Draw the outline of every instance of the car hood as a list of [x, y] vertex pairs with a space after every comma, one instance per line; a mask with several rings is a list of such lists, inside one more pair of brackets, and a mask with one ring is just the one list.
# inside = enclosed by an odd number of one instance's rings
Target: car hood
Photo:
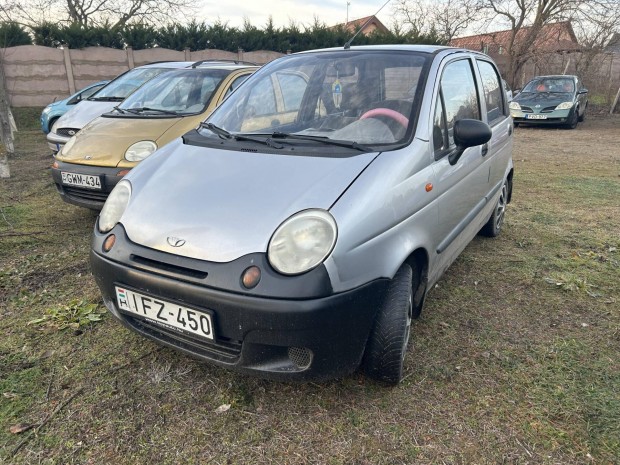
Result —
[[[98, 117], [85, 126], [82, 130], [75, 135], [75, 142], [68, 151], [64, 149], [56, 158], [61, 161], [99, 166], [115, 167], [124, 160], [124, 154], [129, 147], [139, 141], [148, 140], [157, 142], [160, 137], [172, 127], [180, 123], [184, 118], [144, 118], [140, 119], [134, 118], [120, 118]], [[123, 165], [132, 166], [136, 163], [124, 163]]]
[[81, 129], [88, 123], [97, 117], [112, 110], [120, 102], [91, 101], [85, 99], [66, 113], [57, 121], [57, 128], [74, 128]]
[[[377, 153], [365, 153], [345, 158], [317, 157], [293, 155], [256, 153], [216, 149], [184, 145], [181, 139], [176, 139], [143, 162], [126, 177], [132, 183], [132, 198], [121, 219], [130, 240], [141, 245], [177, 255], [216, 262], [228, 262], [253, 252], [266, 252], [269, 240], [279, 225], [290, 216], [302, 210], [313, 208], [328, 209], [375, 157]], [[168, 244], [168, 237], [185, 240], [184, 246], [174, 248]]]
[[549, 106], [560, 104], [560, 103], [574, 100], [574, 95], [571, 93], [542, 93], [521, 93], [514, 97], [513, 101], [526, 105], [531, 106], [538, 104], [540, 105]]

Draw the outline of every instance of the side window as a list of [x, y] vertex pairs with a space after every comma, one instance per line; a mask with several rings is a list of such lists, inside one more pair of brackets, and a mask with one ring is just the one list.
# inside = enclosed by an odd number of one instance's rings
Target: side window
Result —
[[231, 84], [227, 90], [224, 98], [228, 97], [228, 95], [243, 83], [250, 75], [251, 74], [246, 74], [236, 78]]
[[477, 60], [478, 68], [481, 76], [486, 106], [488, 123], [491, 125], [504, 118], [505, 114], [504, 104], [504, 100], [502, 97], [502, 87], [501, 80], [492, 64], [485, 61]]
[[274, 114], [276, 113], [276, 103], [273, 85], [270, 79], [262, 79], [253, 88], [248, 98], [247, 105], [247, 111], [256, 116]]
[[462, 119], [481, 119], [478, 95], [470, 60], [463, 59], [449, 63], [444, 69], [441, 78], [441, 86], [440, 90], [442, 97], [444, 116], [446, 123], [445, 132], [446, 130], [448, 141], [448, 147], [454, 146], [453, 130], [455, 122]]
[[87, 90], [86, 90], [80, 94], [80, 100], [83, 100], [88, 98], [101, 88], [104, 85], [98, 85], [100, 86], [95, 86]]
[[299, 110], [303, 96], [307, 86], [306, 80], [300, 75], [289, 73], [276, 73], [277, 78], [281, 89], [286, 89], [286, 92], [282, 93], [284, 108], [284, 112]]
[[448, 143], [448, 134], [445, 116], [444, 105], [441, 97], [441, 91], [437, 97], [433, 122], [433, 135], [432, 133], [435, 158], [437, 159], [441, 158], [445, 153], [449, 146]]

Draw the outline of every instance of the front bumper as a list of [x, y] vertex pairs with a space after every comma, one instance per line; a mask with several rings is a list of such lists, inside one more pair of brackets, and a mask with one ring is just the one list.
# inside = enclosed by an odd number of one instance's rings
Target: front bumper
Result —
[[[65, 202], [79, 206], [95, 210], [101, 210], [107, 198], [112, 190], [122, 178], [118, 173], [127, 169], [114, 167], [102, 167], [85, 165], [68, 163], [56, 160], [57, 167], [51, 167], [52, 178], [61, 197]], [[67, 185], [63, 183], [61, 174], [63, 171], [73, 173], [100, 177], [101, 181], [101, 189], [91, 189], [83, 187], [73, 186]]]
[[[515, 123], [528, 124], [552, 125], [565, 124], [569, 121], [571, 114], [571, 109], [563, 110], [556, 110], [543, 113], [535, 111], [531, 113], [518, 110], [512, 110], [511, 108], [510, 113]], [[537, 119], [541, 117], [545, 119]]]
[[48, 146], [53, 153], [58, 153], [62, 148], [70, 139], [70, 137], [63, 136], [53, 132], [49, 132], [46, 136]]
[[[333, 295], [326, 270], [321, 266], [301, 276], [289, 277], [279, 275], [270, 268], [264, 253], [251, 254], [229, 263], [214, 263], [167, 254], [132, 243], [127, 237], [122, 226], [118, 224], [109, 234], [100, 234], [95, 227], [91, 252], [91, 268], [108, 310], [129, 329], [158, 342], [223, 367], [272, 379], [289, 380], [327, 379], [353, 372], [359, 365], [380, 303], [389, 280], [380, 279], [348, 292]], [[212, 315], [215, 339], [210, 341], [166, 329], [153, 322], [119, 310], [116, 298], [115, 285], [203, 311]], [[263, 275], [257, 287], [248, 292], [240, 283], [241, 272], [251, 265], [259, 265]], [[117, 238], [115, 245], [109, 253], [102, 252], [103, 241], [112, 232]], [[306, 358], [303, 364], [298, 357], [300, 353]], [[191, 273], [199, 268], [205, 273]]]

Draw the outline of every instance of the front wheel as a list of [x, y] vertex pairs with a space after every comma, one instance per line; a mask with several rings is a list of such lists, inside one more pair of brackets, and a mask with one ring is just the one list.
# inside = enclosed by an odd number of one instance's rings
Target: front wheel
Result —
[[587, 105], [586, 105], [581, 115], [579, 116], [578, 121], [581, 122], [585, 121], [586, 117], [586, 115]]
[[502, 186], [499, 198], [493, 211], [489, 219], [480, 232], [483, 235], [489, 237], [497, 237], [500, 233], [504, 220], [506, 208], [508, 201], [510, 189], [509, 180], [505, 180]]
[[369, 377], [394, 385], [398, 384], [402, 377], [404, 359], [410, 335], [411, 324], [414, 314], [413, 303], [414, 297], [412, 284], [413, 272], [411, 266], [405, 263], [401, 266], [388, 286], [387, 293], [376, 318], [375, 323], [369, 338], [364, 356], [363, 366], [366, 373]]
[[566, 127], [569, 129], [575, 129], [577, 126], [579, 121], [578, 108], [575, 108], [572, 114], [569, 115], [569, 118], [567, 124], [566, 122]]

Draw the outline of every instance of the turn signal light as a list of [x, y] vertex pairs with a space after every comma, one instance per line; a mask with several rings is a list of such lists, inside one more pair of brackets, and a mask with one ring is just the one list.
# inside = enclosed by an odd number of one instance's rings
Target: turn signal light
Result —
[[116, 239], [114, 234], [110, 234], [105, 240], [102, 247], [103, 251], [107, 253], [111, 250], [115, 243], [115, 239]]
[[426, 192], [428, 192], [432, 191], [433, 187], [433, 184], [431, 183], [427, 183], [425, 187]]
[[52, 163], [52, 168], [57, 169], [59, 168], [59, 165], [57, 161], [54, 161], [53, 165]]
[[119, 171], [117, 174], [118, 177], [122, 177], [126, 175], [130, 172], [130, 169], [126, 169]]
[[260, 269], [256, 266], [251, 266], [244, 271], [242, 275], [242, 283], [245, 288], [250, 289], [254, 288], [259, 282], [261, 278], [261, 273]]

